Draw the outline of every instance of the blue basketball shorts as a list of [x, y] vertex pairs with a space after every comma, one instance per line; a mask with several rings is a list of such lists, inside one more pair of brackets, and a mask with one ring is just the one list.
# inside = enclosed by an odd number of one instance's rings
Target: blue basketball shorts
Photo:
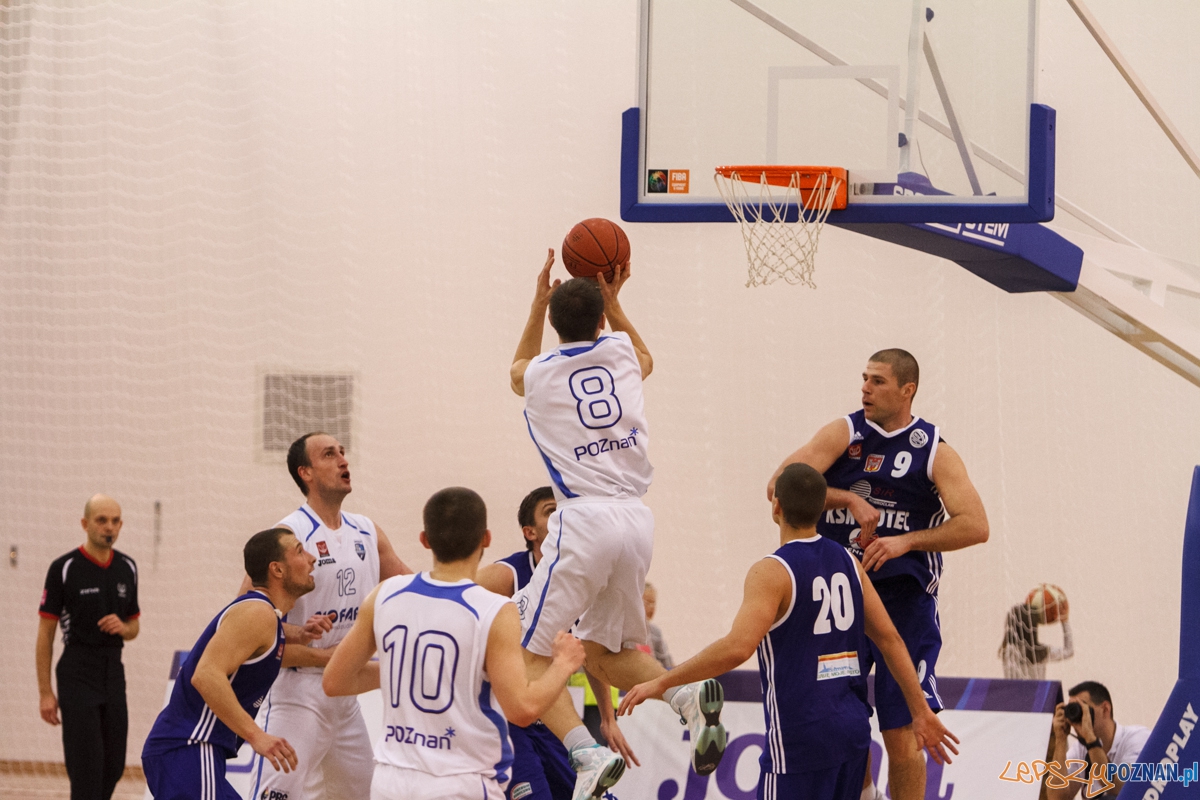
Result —
[[200, 743], [158, 752], [143, 751], [142, 762], [148, 789], [155, 800], [241, 800], [240, 794], [225, 780], [227, 752], [206, 743]]
[[[927, 701], [934, 711], [942, 710], [943, 705], [937, 690], [935, 668], [942, 644], [937, 598], [925, 592], [920, 583], [906, 576], [879, 582], [875, 586], [884, 606], [905, 643]], [[887, 667], [881, 652], [868, 640], [869, 660], [875, 665], [874, 699], [881, 730], [895, 729], [911, 724], [912, 719], [900, 687]]]
[[824, 769], [795, 773], [761, 773], [756, 800], [859, 800], [862, 790], [862, 783], [867, 767], [869, 748], [841, 764]]
[[505, 793], [506, 800], [571, 800], [574, 791], [575, 773], [570, 767], [568, 753], [559, 740], [541, 722], [524, 728], [510, 725], [509, 730], [513, 748], [512, 778]]

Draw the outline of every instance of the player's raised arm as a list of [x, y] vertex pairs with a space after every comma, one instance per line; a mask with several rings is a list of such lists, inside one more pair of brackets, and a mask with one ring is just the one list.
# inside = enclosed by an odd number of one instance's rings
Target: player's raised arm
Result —
[[549, 248], [546, 262], [538, 276], [534, 296], [529, 315], [510, 368], [511, 387], [517, 395], [524, 396], [524, 374], [531, 360], [540, 354], [547, 310], [551, 294], [562, 282], [557, 279], [551, 283], [549, 275], [554, 262], [554, 250]]
[[865, 632], [880, 650], [889, 669], [901, 688], [912, 719], [912, 729], [919, 747], [925, 749], [938, 764], [952, 762], [947, 750], [957, 755], [958, 751], [954, 745], [959, 742], [958, 738], [946, 729], [926, 701], [909, 653], [877, 593], [861, 565], [856, 563], [856, 568], [862, 588]]
[[933, 480], [950, 519], [938, 526], [897, 536], [875, 539], [865, 548], [862, 560], [863, 566], [869, 571], [877, 568], [887, 561], [912, 550], [935, 552], [947, 552], [986, 542], [989, 537], [989, 527], [985, 510], [978, 493], [968, 477], [965, 465], [957, 452], [944, 442], [939, 444], [933, 466]]
[[212, 711], [234, 734], [248, 743], [278, 770], [289, 771], [297, 765], [297, 756], [286, 740], [266, 733], [256, 725], [255, 720], [242, 708], [229, 680], [244, 663], [261, 655], [276, 644], [277, 618], [273, 608], [264, 603], [249, 602], [239, 604], [230, 609], [207, 645], [195, 668], [191, 683]]
[[585, 655], [583, 644], [573, 636], [560, 631], [554, 640], [552, 662], [545, 672], [532, 682], [527, 679], [525, 662], [520, 645], [521, 630], [520, 621], [515, 605], [507, 602], [497, 613], [489, 629], [485, 659], [486, 670], [496, 698], [509, 722], [522, 727], [531, 725], [546, 712], [564, 690], [568, 679], [583, 664]]
[[596, 278], [605, 302], [605, 316], [612, 331], [627, 333], [638, 357], [643, 380], [649, 377], [653, 369], [653, 359], [645, 343], [629, 320], [620, 304], [618, 297], [621, 288], [630, 276], [630, 265], [626, 263], [615, 268], [611, 281], [606, 279], [603, 272], [597, 273]]
[[751, 657], [776, 620], [780, 618], [791, 601], [791, 580], [785, 567], [773, 558], [765, 558], [753, 565], [747, 575], [744, 585], [744, 598], [729, 633], [705, 648], [701, 652], [654, 680], [634, 686], [621, 701], [617, 715], [630, 714], [634, 707], [648, 699], [660, 697], [669, 688], [717, 677], [739, 666]]

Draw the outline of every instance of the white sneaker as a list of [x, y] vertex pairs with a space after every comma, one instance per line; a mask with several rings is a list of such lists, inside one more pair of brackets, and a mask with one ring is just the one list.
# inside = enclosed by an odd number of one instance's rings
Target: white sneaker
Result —
[[688, 726], [693, 747], [692, 754], [692, 766], [697, 775], [706, 775], [713, 772], [722, 759], [727, 742], [726, 728], [720, 722], [720, 713], [723, 707], [723, 688], [717, 680], [710, 679], [700, 683], [683, 686], [673, 697], [670, 705], [681, 716], [681, 723]]
[[588, 745], [573, 749], [569, 755], [570, 764], [577, 774], [572, 800], [588, 800], [601, 797], [607, 790], [618, 782], [624, 773], [626, 766], [624, 758], [607, 748], [599, 745]]

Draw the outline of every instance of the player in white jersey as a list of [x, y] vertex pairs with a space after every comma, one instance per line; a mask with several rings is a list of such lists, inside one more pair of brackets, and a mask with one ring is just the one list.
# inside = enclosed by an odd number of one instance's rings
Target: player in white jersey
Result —
[[[563, 283], [549, 280], [555, 256], [552, 249], [538, 278], [534, 301], [510, 370], [513, 391], [526, 398], [525, 415], [529, 431], [550, 474], [557, 501], [540, 561], [529, 583], [517, 596], [530, 675], [535, 678], [547, 666], [554, 632], [572, 627], [586, 645], [588, 673], [623, 690], [658, 677], [665, 670], [651, 655], [634, 648], [649, 641], [642, 597], [653, 546], [653, 515], [641, 501], [654, 475], [647, 454], [649, 439], [643, 405], [642, 382], [654, 368], [649, 351], [621, 307], [618, 296], [630, 273], [627, 263], [616, 270], [611, 280], [576, 278]], [[577, 771], [576, 798], [599, 796], [624, 771], [621, 757], [595, 744], [565, 693], [542, 720], [566, 745]], [[691, 728], [692, 765], [700, 775], [714, 771], [723, 754], [727, 736], [718, 719], [723, 700], [719, 682], [708, 682], [669, 689], [663, 696]], [[546, 313], [560, 340], [560, 347], [540, 354]]]
[[249, 800], [272, 796], [289, 800], [319, 800], [323, 793], [331, 800], [365, 800], [370, 791], [371, 747], [365, 722], [356, 698], [328, 698], [321, 689], [321, 674], [335, 648], [352, 627], [363, 599], [382, 579], [411, 572], [397, 556], [386, 536], [367, 517], [342, 511], [342, 502], [351, 490], [349, 465], [342, 446], [333, 436], [317, 432], [298, 438], [288, 451], [288, 470], [306, 497], [305, 504], [277, 524], [292, 531], [316, 560], [314, 591], [300, 598], [289, 614], [289, 621], [308, 621], [307, 630], [317, 635], [308, 645], [288, 644], [290, 662], [300, 665], [281, 672], [259, 714], [259, 724], [270, 733], [287, 737], [301, 759], [299, 768], [287, 774], [255, 767]]
[[[561, 692], [568, 677], [585, 659], [580, 641], [560, 631], [553, 642], [551, 664], [537, 680], [528, 681], [521, 650], [519, 618], [510, 600], [492, 593], [473, 583], [484, 550], [490, 543], [484, 501], [472, 490], [455, 487], [438, 492], [426, 503], [421, 543], [432, 551], [434, 567], [428, 573], [390, 578], [369, 594], [354, 625], [326, 667], [322, 685], [330, 695], [350, 695], [383, 688], [383, 731], [375, 750], [376, 767], [371, 790], [372, 800], [501, 800], [513, 757], [505, 717], [516, 725], [531, 725]], [[378, 650], [380, 661], [369, 661]]]

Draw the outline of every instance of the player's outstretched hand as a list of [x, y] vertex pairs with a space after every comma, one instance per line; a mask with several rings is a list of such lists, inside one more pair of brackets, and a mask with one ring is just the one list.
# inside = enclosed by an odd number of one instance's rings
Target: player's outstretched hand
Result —
[[[898, 536], [876, 537], [865, 547], [862, 559], [862, 566], [865, 572], [877, 569], [887, 562], [910, 551], [911, 547], [907, 534]], [[860, 543], [862, 538], [860, 534]]]
[[617, 712], [618, 716], [631, 714], [634, 707], [649, 699], [661, 698], [665, 689], [661, 683], [665, 675], [660, 678], [636, 685], [622, 698]]
[[545, 263], [538, 277], [535, 291], [534, 308], [540, 307], [544, 310], [548, 305], [551, 294], [562, 283], [558, 278], [551, 282], [549, 277], [551, 269], [555, 261], [555, 251], [550, 247]]
[[610, 722], [601, 714], [600, 730], [610, 749], [622, 756], [628, 764], [640, 767], [640, 762], [621, 731], [615, 719]]
[[287, 773], [295, 769], [298, 763], [297, 755], [289, 743], [283, 738], [273, 736], [264, 732], [260, 732], [251, 743], [253, 750], [266, 760], [270, 762], [276, 771], [282, 770]]
[[630, 266], [627, 262], [614, 269], [611, 280], [607, 279], [602, 271], [596, 274], [596, 278], [606, 305], [616, 301], [621, 288], [630, 276]]
[[572, 673], [579, 670], [585, 659], [585, 651], [582, 641], [570, 634], [559, 630], [552, 645], [552, 657], [554, 661], [560, 662], [569, 667]]
[[931, 711], [930, 711], [913, 720], [912, 728], [919, 747], [926, 750], [931, 758], [938, 764], [945, 764], [953, 762], [947, 751], [957, 756], [959, 752], [955, 746], [960, 740], [944, 726], [938, 716]]

